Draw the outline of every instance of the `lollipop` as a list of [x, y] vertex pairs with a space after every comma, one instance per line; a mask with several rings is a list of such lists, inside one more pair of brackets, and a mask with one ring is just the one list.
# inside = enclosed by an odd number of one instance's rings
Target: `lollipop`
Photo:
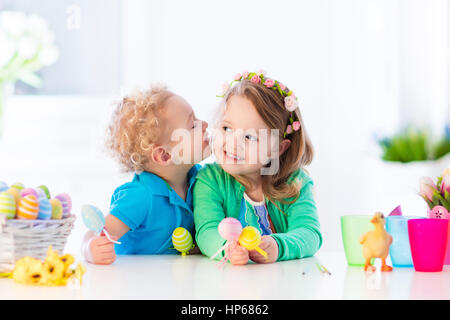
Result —
[[184, 256], [194, 247], [192, 235], [190, 233], [187, 229], [181, 227], [177, 227], [173, 232], [172, 237], [172, 242], [174, 246], [175, 249], [180, 252]]
[[105, 224], [105, 219], [103, 213], [99, 209], [92, 205], [84, 205], [81, 210], [82, 214], [83, 221], [87, 228], [94, 232], [98, 235], [103, 231], [108, 239], [112, 242], [117, 244], [121, 244], [121, 242], [116, 241], [112, 239], [106, 229], [104, 228]]
[[248, 226], [243, 229], [238, 241], [240, 245], [248, 250], [255, 250], [262, 255], [267, 258], [267, 253], [263, 250], [259, 248], [259, 244], [261, 243], [261, 235], [259, 231], [255, 228], [251, 226]]
[[241, 223], [236, 219], [231, 217], [223, 219], [220, 223], [219, 222], [218, 231], [222, 238], [226, 239], [227, 240], [226, 244], [217, 251], [214, 255], [210, 257], [210, 259], [214, 259], [219, 253], [226, 249], [229, 245], [235, 241], [238, 241], [239, 237], [240, 236], [242, 231], [242, 227]]

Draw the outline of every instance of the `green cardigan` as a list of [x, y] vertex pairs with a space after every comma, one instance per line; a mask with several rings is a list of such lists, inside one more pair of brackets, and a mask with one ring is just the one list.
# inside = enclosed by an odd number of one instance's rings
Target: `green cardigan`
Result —
[[[245, 189], [239, 182], [226, 172], [218, 164], [214, 163], [205, 165], [198, 173], [193, 194], [194, 220], [196, 231], [196, 241], [202, 253], [211, 257], [226, 241], [218, 234], [218, 224], [226, 217], [233, 217], [241, 221], [245, 218], [244, 228], [247, 224], [257, 228], [261, 231], [257, 222], [257, 217], [252, 207], [244, 204], [243, 197]], [[271, 235], [277, 242], [279, 250], [278, 261], [284, 260], [297, 259], [314, 255], [322, 245], [322, 240], [315, 202], [313, 198], [313, 181], [301, 170], [297, 170], [289, 179], [290, 183], [295, 179], [300, 179], [301, 187], [300, 195], [296, 201], [291, 204], [276, 203], [283, 213], [270, 201], [266, 201], [268, 212], [277, 232]], [[221, 259], [222, 255], [217, 255], [217, 259]]]

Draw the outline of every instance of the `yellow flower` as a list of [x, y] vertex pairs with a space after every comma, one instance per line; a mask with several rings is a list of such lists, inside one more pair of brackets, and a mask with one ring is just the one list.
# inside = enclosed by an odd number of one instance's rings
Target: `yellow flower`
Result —
[[60, 257], [56, 251], [52, 250], [51, 246], [50, 245], [47, 252], [47, 256], [44, 262], [44, 272], [46, 276], [46, 277], [52, 284], [56, 284], [59, 280], [63, 278], [65, 271], [66, 268], [63, 261], [61, 261]]
[[35, 285], [43, 283], [46, 281], [46, 276], [43, 271], [43, 265], [41, 261], [37, 259], [30, 257], [26, 257], [19, 259], [16, 263], [12, 276], [13, 279], [17, 282], [25, 284], [33, 284]]
[[81, 286], [82, 282], [82, 278], [86, 271], [85, 267], [80, 263], [79, 262], [75, 270], [75, 276], [79, 281]]
[[[69, 267], [73, 264], [75, 260], [73, 256], [69, 254], [66, 254], [60, 257], [61, 262], [63, 262], [64, 266], [64, 274], [71, 274]], [[69, 269], [69, 273], [68, 271]]]

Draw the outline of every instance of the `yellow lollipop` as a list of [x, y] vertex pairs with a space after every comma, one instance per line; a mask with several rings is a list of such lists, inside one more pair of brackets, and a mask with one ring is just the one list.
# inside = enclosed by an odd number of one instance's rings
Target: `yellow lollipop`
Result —
[[258, 246], [261, 242], [261, 235], [259, 231], [254, 227], [250, 226], [246, 226], [248, 227], [243, 228], [239, 240], [240, 245], [248, 250], [255, 250], [262, 255], [267, 258], [267, 253]]
[[193, 239], [190, 233], [187, 229], [181, 227], [177, 227], [173, 232], [172, 237], [172, 242], [174, 246], [175, 249], [180, 252], [184, 257], [193, 247], [194, 249]]

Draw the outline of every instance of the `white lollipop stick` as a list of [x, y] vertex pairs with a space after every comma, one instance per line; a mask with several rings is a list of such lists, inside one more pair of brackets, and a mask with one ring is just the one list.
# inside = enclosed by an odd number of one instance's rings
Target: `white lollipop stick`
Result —
[[225, 245], [220, 248], [214, 255], [210, 257], [211, 261], [213, 259], [220, 253], [228, 247], [231, 243], [230, 241], [227, 241]]
[[106, 230], [107, 229], [103, 229], [103, 231], [108, 239], [110, 241], [116, 244], [121, 244], [121, 242], [116, 241], [112, 239], [111, 238], [109, 234]]

